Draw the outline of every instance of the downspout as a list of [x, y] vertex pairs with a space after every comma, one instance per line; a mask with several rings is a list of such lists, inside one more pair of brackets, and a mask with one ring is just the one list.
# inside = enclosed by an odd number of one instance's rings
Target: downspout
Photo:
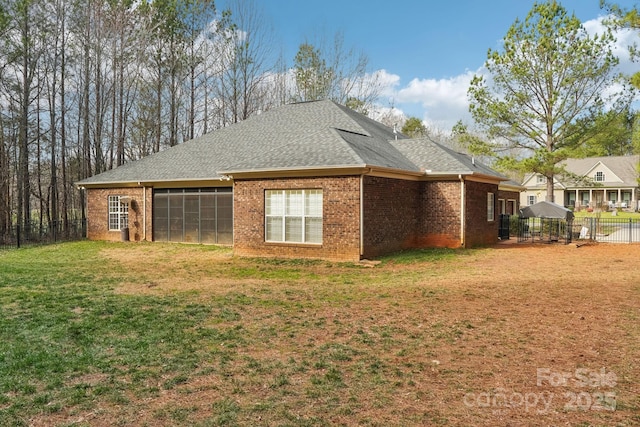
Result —
[[460, 188], [461, 190], [460, 201], [461, 205], [460, 214], [460, 226], [461, 228], [460, 233], [461, 247], [465, 247], [465, 184], [464, 179], [460, 173], [458, 176], [461, 186]]
[[143, 218], [143, 241], [146, 241], [146, 220], [147, 216], [146, 203], [146, 186], [143, 186], [143, 198], [144, 196], [143, 203], [143, 213], [144, 211]]
[[365, 175], [371, 172], [371, 168], [367, 168], [360, 176], [360, 186], [359, 190], [360, 194], [360, 210], [359, 225], [360, 231], [359, 229], [360, 251], [360, 258], [364, 257], [364, 179]]
[[[146, 219], [147, 215], [146, 204], [146, 186], [142, 185], [143, 191], [143, 231], [142, 240], [146, 242]], [[141, 183], [138, 184], [141, 185]]]
[[360, 212], [359, 219], [360, 237], [359, 235], [360, 241], [360, 258], [362, 258], [364, 254], [364, 229], [363, 231], [364, 222], [364, 173], [360, 175]]

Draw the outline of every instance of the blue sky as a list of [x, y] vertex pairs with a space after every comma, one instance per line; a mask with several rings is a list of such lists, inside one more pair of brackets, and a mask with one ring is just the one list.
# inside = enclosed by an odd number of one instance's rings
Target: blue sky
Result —
[[[418, 117], [434, 127], [447, 129], [459, 119], [470, 120], [466, 108], [466, 89], [471, 76], [483, 66], [489, 48], [499, 49], [500, 41], [516, 18], [524, 19], [534, 4], [534, 0], [348, 0], [255, 0], [256, 4], [264, 10], [265, 19], [273, 24], [276, 37], [281, 43], [285, 59], [291, 64], [301, 42], [308, 40], [312, 42], [320, 36], [330, 41], [339, 30], [344, 33], [345, 47], [353, 47], [364, 52], [369, 57], [370, 71], [383, 70], [387, 85], [380, 104], [392, 104], [405, 115]], [[599, 8], [599, 0], [561, 0], [561, 4], [585, 23], [591, 22], [592, 27], [605, 12]], [[618, 0], [618, 4], [629, 7], [636, 1]], [[224, 7], [224, 0], [217, 4]]]

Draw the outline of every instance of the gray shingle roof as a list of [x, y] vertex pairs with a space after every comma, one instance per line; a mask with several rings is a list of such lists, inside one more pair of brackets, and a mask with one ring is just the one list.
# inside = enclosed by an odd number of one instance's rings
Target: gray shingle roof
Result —
[[144, 182], [180, 181], [218, 179], [225, 173], [254, 171], [343, 167], [373, 167], [393, 169], [415, 174], [426, 170], [446, 174], [473, 173], [502, 178], [498, 173], [478, 163], [474, 165], [469, 157], [455, 152], [439, 144], [425, 140], [410, 140], [401, 134], [395, 135], [393, 130], [350, 109], [330, 101], [317, 101], [286, 105], [252, 117], [244, 121], [207, 134], [195, 139], [81, 181], [77, 185], [91, 185]]

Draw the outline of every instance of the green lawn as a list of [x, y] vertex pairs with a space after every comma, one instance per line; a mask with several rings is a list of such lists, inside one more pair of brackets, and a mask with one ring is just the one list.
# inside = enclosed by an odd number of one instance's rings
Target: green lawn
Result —
[[[2, 345], [0, 356], [0, 413], [3, 420], [11, 420], [8, 425], [26, 424], [29, 414], [54, 413], [69, 405], [89, 409], [97, 399], [126, 404], [130, 392], [155, 394], [159, 389], [142, 387], [149, 378], [164, 379], [162, 387], [168, 388], [190, 375], [205, 356], [223, 359], [230, 350], [211, 351], [209, 347], [215, 343], [234, 343], [238, 338], [233, 330], [217, 332], [197, 326], [212, 315], [213, 306], [195, 303], [183, 295], [157, 297], [113, 294], [113, 287], [129, 273], [113, 263], [105, 262], [98, 256], [104, 245], [84, 242], [0, 253], [0, 341]], [[100, 378], [98, 383], [90, 378]]]
[[599, 216], [602, 218], [629, 218], [640, 219], [640, 213], [636, 212], [621, 211], [617, 211], [615, 217], [612, 211], [596, 213], [594, 212], [587, 212], [586, 209], [578, 212], [574, 212], [575, 218], [588, 217], [595, 217]]
[[[604, 257], [601, 247], [544, 246], [520, 248], [515, 245], [499, 249], [414, 251], [382, 259], [376, 267], [320, 261], [234, 258], [229, 249], [192, 245], [80, 242], [0, 252], [0, 426], [190, 425], [201, 426], [323, 426], [498, 425], [511, 418], [519, 425], [636, 425], [640, 422], [639, 371], [640, 272], [628, 260], [638, 259], [638, 246], [627, 246]], [[617, 411], [566, 410], [565, 394], [573, 388], [549, 389], [536, 385], [536, 369], [542, 367], [565, 373], [580, 368], [612, 370], [617, 376]], [[549, 414], [523, 407], [485, 407], [468, 398], [502, 389], [515, 394], [555, 393], [554, 412]], [[559, 269], [541, 281], [537, 266], [523, 270], [524, 260], [533, 260], [538, 252], [548, 253], [546, 266]], [[588, 267], [607, 275], [583, 275]], [[602, 389], [574, 389], [596, 393]]]

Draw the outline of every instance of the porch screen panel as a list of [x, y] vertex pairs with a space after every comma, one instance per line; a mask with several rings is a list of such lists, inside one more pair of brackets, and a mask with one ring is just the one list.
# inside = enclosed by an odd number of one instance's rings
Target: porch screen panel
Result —
[[167, 194], [159, 194], [154, 197], [154, 201], [153, 205], [154, 209], [153, 232], [154, 240], [163, 241], [168, 241], [169, 207]]
[[184, 242], [219, 244], [233, 244], [233, 194], [231, 188], [187, 188], [185, 189], [158, 189], [154, 191], [153, 219], [154, 235], [154, 240], [159, 241]]
[[200, 214], [201, 234], [200, 232], [201, 243], [206, 243], [213, 244], [218, 243], [216, 239], [216, 193], [202, 193], [200, 197]]
[[184, 227], [184, 199], [183, 194], [170, 194], [169, 195], [169, 238], [168, 240], [172, 242], [184, 242], [184, 237], [183, 233]]
[[197, 194], [184, 194], [184, 242], [196, 243], [200, 242], [200, 196]]
[[217, 209], [216, 213], [217, 217], [217, 243], [222, 244], [233, 244], [233, 197], [231, 193], [227, 194], [217, 194]]

